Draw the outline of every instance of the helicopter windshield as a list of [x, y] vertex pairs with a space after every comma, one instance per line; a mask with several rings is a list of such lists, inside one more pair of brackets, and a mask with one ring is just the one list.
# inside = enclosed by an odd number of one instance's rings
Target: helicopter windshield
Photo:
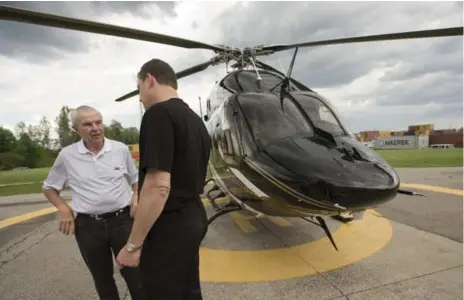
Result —
[[326, 105], [323, 101], [309, 95], [303, 95], [293, 95], [316, 127], [320, 128], [330, 133], [335, 136], [339, 136], [347, 134], [339, 120], [336, 118], [335, 114], [328, 105]]
[[289, 136], [293, 136], [299, 134], [312, 134], [312, 129], [304, 117], [290, 99], [284, 99], [283, 104], [283, 111], [279, 100], [275, 95], [269, 94], [264, 94], [258, 95], [243, 95], [239, 96], [239, 102], [244, 113], [246, 119], [251, 128], [252, 134], [259, 146], [265, 147], [270, 143], [276, 140]]

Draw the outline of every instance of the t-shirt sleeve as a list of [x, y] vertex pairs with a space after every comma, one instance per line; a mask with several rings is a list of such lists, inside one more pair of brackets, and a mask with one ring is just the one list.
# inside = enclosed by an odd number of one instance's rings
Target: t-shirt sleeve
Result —
[[63, 151], [60, 151], [52, 167], [51, 168], [47, 177], [44, 181], [42, 187], [45, 189], [55, 189], [56, 191], [60, 191], [66, 187], [68, 180], [68, 175], [65, 164], [65, 160]]
[[162, 171], [171, 172], [171, 170], [173, 159], [175, 135], [173, 119], [168, 113], [166, 109], [162, 108], [153, 107], [146, 117], [142, 124], [144, 127], [140, 137], [144, 141], [143, 154], [140, 158], [140, 163], [139, 167], [146, 171], [148, 169], [154, 169]]

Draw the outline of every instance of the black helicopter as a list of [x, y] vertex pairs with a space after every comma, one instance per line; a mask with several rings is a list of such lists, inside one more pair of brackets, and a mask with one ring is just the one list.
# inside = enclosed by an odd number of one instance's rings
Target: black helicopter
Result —
[[[209, 165], [212, 176], [205, 184], [214, 180], [214, 187], [206, 193], [217, 213], [209, 219], [209, 224], [220, 216], [236, 210], [245, 209], [257, 214], [286, 217], [299, 217], [322, 227], [334, 246], [338, 250], [322, 216], [338, 217], [342, 222], [352, 220], [356, 214], [391, 200], [399, 193], [410, 195], [420, 195], [413, 192], [401, 190], [399, 177], [393, 168], [377, 153], [358, 142], [330, 102], [322, 96], [291, 77], [298, 48], [351, 43], [452, 36], [463, 36], [463, 27], [364, 36], [286, 45], [260, 46], [242, 49], [219, 45], [212, 45], [175, 37], [122, 27], [8, 7], [0, 5], [0, 19], [128, 38], [187, 48], [211, 49], [217, 55], [208, 61], [176, 73], [179, 79], [204, 70], [213, 65], [234, 62], [231, 66], [233, 70], [216, 83], [207, 101], [207, 114], [203, 116], [213, 142], [211, 157]], [[286, 75], [259, 60], [257, 56], [263, 56], [290, 49], [296, 49]], [[219, 197], [228, 195], [229, 203], [221, 207], [214, 201]], [[137, 95], [139, 91], [135, 90], [115, 100], [119, 102]], [[220, 193], [213, 197], [210, 193], [216, 190]], [[308, 217], [317, 219], [318, 223], [311, 221]]]

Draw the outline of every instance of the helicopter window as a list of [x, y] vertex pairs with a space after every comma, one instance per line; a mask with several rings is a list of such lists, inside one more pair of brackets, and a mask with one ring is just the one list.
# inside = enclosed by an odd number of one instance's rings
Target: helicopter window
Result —
[[337, 119], [333, 111], [322, 101], [316, 98], [306, 95], [300, 95], [295, 97], [315, 126], [327, 131], [336, 136], [347, 135], [341, 124]]
[[[312, 129], [304, 117], [290, 99], [284, 99], [283, 104], [283, 112], [281, 106], [280, 99], [274, 96], [268, 96], [264, 97], [244, 97], [239, 101], [245, 116], [251, 128], [252, 133], [258, 144], [264, 147], [271, 142], [278, 139], [299, 134], [305, 134], [312, 133]], [[269, 105], [263, 105], [264, 100]]]
[[235, 78], [234, 73], [230, 73], [223, 81], [222, 84], [226, 89], [231, 91], [234, 92], [238, 92], [242, 90], [238, 84]]

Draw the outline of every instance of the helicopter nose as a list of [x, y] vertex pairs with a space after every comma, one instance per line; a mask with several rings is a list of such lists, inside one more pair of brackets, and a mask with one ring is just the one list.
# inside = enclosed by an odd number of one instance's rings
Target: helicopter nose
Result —
[[282, 140], [267, 147], [266, 152], [270, 157], [308, 183], [300, 188], [302, 192], [312, 198], [324, 200], [351, 209], [372, 207], [396, 197], [396, 191], [400, 185], [396, 172], [391, 168], [379, 157], [363, 148], [359, 149], [355, 148], [357, 145], [348, 141], [344, 150], [337, 147], [319, 143], [304, 137], [294, 137]]

